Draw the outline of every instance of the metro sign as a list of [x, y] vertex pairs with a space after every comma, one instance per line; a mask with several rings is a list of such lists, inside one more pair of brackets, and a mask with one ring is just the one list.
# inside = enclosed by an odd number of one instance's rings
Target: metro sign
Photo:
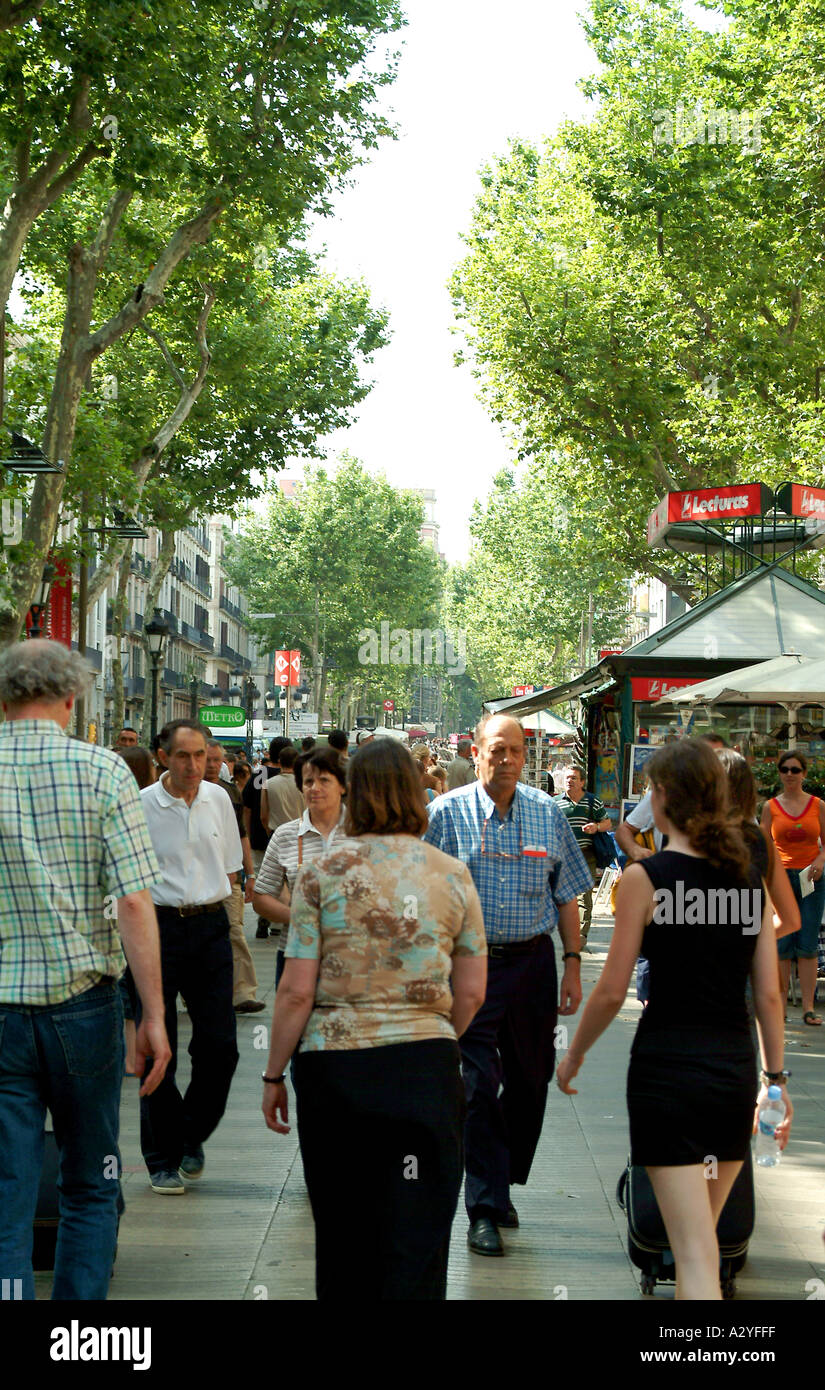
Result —
[[385, 700], [383, 703], [383, 709], [388, 712], [395, 711], [395, 702], [392, 700]]
[[668, 493], [649, 516], [647, 527], [647, 542], [649, 546], [661, 545], [672, 527], [681, 523], [708, 523], [762, 516], [773, 506], [773, 494], [767, 486], [758, 483], [736, 485]]
[[663, 698], [674, 691], [699, 683], [705, 677], [687, 678], [646, 678], [639, 677], [631, 679], [632, 700], [639, 702], [651, 702]]

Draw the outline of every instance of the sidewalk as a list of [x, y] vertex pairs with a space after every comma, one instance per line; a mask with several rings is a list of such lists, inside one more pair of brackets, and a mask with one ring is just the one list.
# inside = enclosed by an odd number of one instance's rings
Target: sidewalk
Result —
[[[314, 1235], [295, 1131], [285, 1137], [266, 1131], [260, 1108], [271, 1009], [238, 1018], [239, 1062], [226, 1115], [206, 1149], [206, 1174], [180, 1198], [153, 1195], [140, 1157], [136, 1082], [124, 1080], [121, 1143], [126, 1204], [110, 1300], [241, 1299], [304, 1300], [314, 1298]], [[622, 1012], [594, 1049], [578, 1077], [579, 1095], [568, 1099], [552, 1086], [542, 1140], [528, 1187], [512, 1189], [522, 1228], [502, 1234], [507, 1253], [503, 1260], [471, 1256], [466, 1245], [467, 1219], [460, 1205], [453, 1233], [448, 1294], [451, 1300], [638, 1300], [638, 1275], [627, 1257], [624, 1218], [615, 1201], [616, 1182], [628, 1155], [628, 1130], [624, 1096], [628, 1055], [640, 1009], [633, 984]], [[739, 1300], [805, 1300], [816, 1290], [806, 1282], [825, 1277], [825, 1030], [802, 1026], [800, 1008], [790, 1006], [785, 1064], [793, 1071], [791, 1088], [796, 1110], [792, 1142], [778, 1169], [756, 1169], [757, 1225], [746, 1266], [737, 1279]], [[254, 940], [255, 917], [247, 907], [245, 925], [260, 984], [259, 994], [270, 1006], [274, 993], [274, 942]], [[592, 955], [583, 956], [585, 997], [596, 980], [607, 951], [612, 919], [599, 919], [591, 932]], [[182, 1079], [187, 1073], [188, 1018], [179, 1017]], [[48, 1297], [50, 1274], [37, 1275], [37, 1297]], [[655, 1297], [673, 1298], [673, 1286], [664, 1286]]]

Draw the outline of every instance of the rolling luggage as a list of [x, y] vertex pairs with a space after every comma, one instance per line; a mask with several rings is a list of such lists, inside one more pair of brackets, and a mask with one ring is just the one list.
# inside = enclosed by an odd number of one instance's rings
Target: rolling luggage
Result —
[[[641, 1270], [640, 1288], [643, 1294], [653, 1294], [657, 1282], [675, 1282], [675, 1264], [650, 1180], [644, 1167], [631, 1166], [630, 1161], [619, 1179], [616, 1195], [618, 1204], [627, 1215], [628, 1229], [628, 1251], [633, 1264]], [[717, 1230], [720, 1250], [720, 1282], [723, 1299], [735, 1297], [736, 1287], [735, 1276], [744, 1265], [755, 1220], [755, 1204], [752, 1165], [750, 1155], [744, 1163], [720, 1216]]]
[[[59, 1220], [59, 1204], [57, 1184], [59, 1173], [59, 1154], [55, 1134], [47, 1129], [44, 1133], [44, 1150], [36, 1211], [33, 1226], [33, 1245], [32, 1264], [35, 1271], [51, 1271], [54, 1266]], [[118, 1225], [125, 1206], [120, 1183], [118, 1189]]]
[[33, 1255], [33, 1268], [40, 1271], [53, 1269], [59, 1220], [57, 1181], [59, 1168], [59, 1155], [54, 1132], [47, 1130], [44, 1134], [44, 1151], [34, 1226]]

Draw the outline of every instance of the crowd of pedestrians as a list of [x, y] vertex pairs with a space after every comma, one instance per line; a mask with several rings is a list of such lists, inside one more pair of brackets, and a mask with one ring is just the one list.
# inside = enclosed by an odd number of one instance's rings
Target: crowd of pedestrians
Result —
[[[227, 752], [199, 721], [178, 718], [163, 727], [152, 754], [124, 727], [112, 752], [65, 737], [75, 701], [93, 674], [84, 659], [57, 643], [33, 639], [0, 653], [0, 861], [8, 890], [0, 901], [0, 1270], [34, 1297], [31, 1250], [46, 1110], [51, 1111], [60, 1158], [60, 1216], [53, 1298], [105, 1298], [122, 1207], [118, 1178], [100, 1160], [118, 1153], [118, 1114], [124, 1066], [124, 1011], [134, 1015], [128, 1047], [139, 1087], [141, 1149], [153, 1193], [179, 1196], [206, 1171], [206, 1144], [224, 1114], [238, 1059], [236, 1015], [264, 1008], [243, 927], [243, 904], [254, 904], [260, 939], [272, 937], [277, 988], [261, 1102], [265, 1123], [276, 1134], [291, 1130], [287, 1073], [292, 1065], [299, 1142], [315, 1227], [317, 1297], [322, 1299], [444, 1299], [451, 1228], [464, 1179], [469, 1248], [478, 1257], [504, 1256], [502, 1233], [519, 1225], [514, 1189], [529, 1182], [553, 1075], [568, 1094], [594, 1043], [623, 1005], [633, 970], [646, 975], [646, 1007], [633, 1046], [627, 1086], [632, 1156], [650, 1175], [676, 1261], [679, 1298], [719, 1298], [716, 1220], [747, 1153], [758, 1087], [748, 983], [758, 1034], [763, 1084], [780, 1083], [788, 1110], [777, 1137], [786, 1144], [793, 1115], [783, 1070], [784, 961], [798, 958], [806, 1024], [819, 1025], [804, 963], [815, 956], [805, 903], [824, 892], [825, 811], [800, 791], [804, 759], [792, 752], [779, 759], [784, 788], [756, 824], [756, 789], [744, 758], [697, 738], [667, 744], [648, 761], [650, 792], [620, 835], [630, 861], [621, 879], [609, 955], [565, 1057], [557, 1063], [558, 1020], [579, 1010], [581, 950], [589, 929], [594, 871], [591, 837], [608, 826], [605, 810], [572, 767], [556, 800], [525, 784], [523, 727], [507, 715], [485, 716], [445, 770], [426, 743], [410, 750], [392, 738], [365, 737], [351, 758], [343, 730], [300, 751], [276, 738], [258, 768]], [[177, 995], [191, 1020], [189, 1083], [178, 1088]], [[719, 1160], [714, 1183], [707, 1182], [706, 1154]], [[710, 911], [722, 901], [735, 904], [724, 921]]]

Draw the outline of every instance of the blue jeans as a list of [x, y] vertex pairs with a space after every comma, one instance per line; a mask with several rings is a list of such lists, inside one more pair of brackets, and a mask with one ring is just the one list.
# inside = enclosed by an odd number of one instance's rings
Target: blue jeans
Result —
[[34, 1299], [32, 1259], [33, 1228], [43, 1156], [43, 1134], [47, 1108], [51, 1112], [60, 1158], [58, 1188], [60, 1212], [52, 1294], [52, 1300], [104, 1300], [107, 1295], [117, 1239], [120, 1161], [118, 1145], [120, 1094], [124, 1063], [123, 1016], [117, 984], [112, 980], [95, 986], [63, 1004], [48, 1006], [24, 1006], [0, 1003], [0, 1279], [22, 1280], [23, 1299]]
[[800, 878], [803, 873], [807, 875], [809, 869], [797, 870], [790, 868], [787, 871], [791, 886], [800, 909], [801, 927], [799, 931], [782, 938], [777, 942], [779, 959], [784, 960], [804, 958], [817, 958], [819, 934], [825, 906], [825, 877], [815, 881], [814, 890], [803, 898], [800, 889]]

